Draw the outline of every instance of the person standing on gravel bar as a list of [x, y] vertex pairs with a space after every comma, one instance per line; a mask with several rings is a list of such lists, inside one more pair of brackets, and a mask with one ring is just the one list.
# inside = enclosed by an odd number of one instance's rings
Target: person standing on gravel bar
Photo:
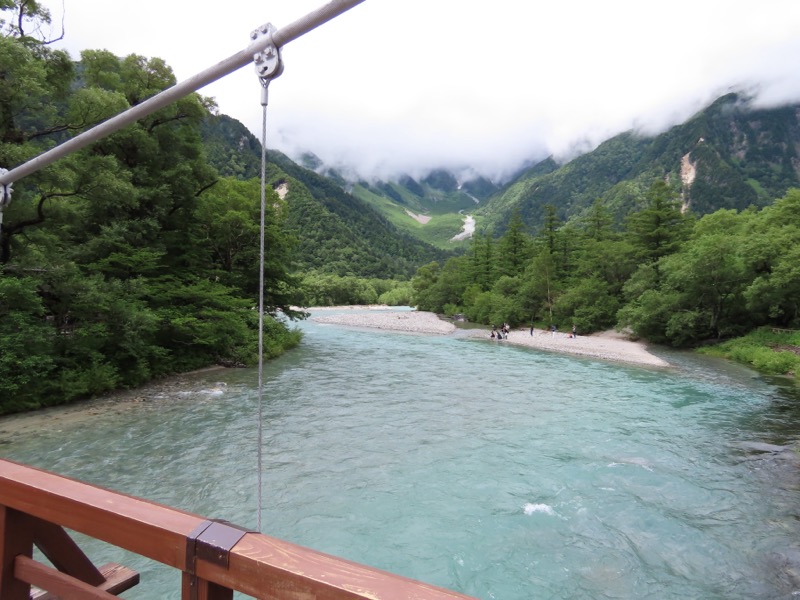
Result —
[[557, 328], [555, 324], [552, 324], [551, 327], [551, 337], [555, 337], [555, 334], [557, 330]]
[[572, 337], [575, 338], [577, 337], [577, 331], [576, 326], [577, 325], [573, 324], [572, 329]]

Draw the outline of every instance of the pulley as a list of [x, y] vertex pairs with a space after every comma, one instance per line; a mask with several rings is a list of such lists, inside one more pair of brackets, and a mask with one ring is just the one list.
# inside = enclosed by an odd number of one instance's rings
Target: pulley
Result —
[[[12, 191], [12, 183], [7, 184], [3, 183], [0, 186], [0, 212], [4, 208], [9, 204], [10, 204]], [[7, 174], [8, 170], [0, 167], [0, 176]]]
[[281, 57], [280, 49], [275, 44], [273, 40], [273, 34], [278, 30], [270, 23], [266, 23], [255, 30], [250, 35], [251, 39], [255, 42], [267, 37], [269, 41], [265, 48], [261, 51], [255, 53], [253, 57], [256, 73], [261, 81], [262, 91], [261, 104], [265, 106], [268, 104], [268, 88], [270, 81], [281, 75], [283, 71], [283, 63]]
[[[11, 203], [12, 183], [4, 184], [6, 183], [0, 183], [0, 229], [2, 228], [3, 214], [3, 209]], [[0, 167], [0, 176], [5, 175], [9, 170]]]

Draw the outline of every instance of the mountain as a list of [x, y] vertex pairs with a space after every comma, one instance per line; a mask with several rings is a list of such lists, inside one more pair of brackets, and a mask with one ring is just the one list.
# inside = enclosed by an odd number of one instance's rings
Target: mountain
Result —
[[382, 214], [398, 228], [440, 249], [461, 249], [470, 242], [452, 240], [460, 232], [467, 214], [475, 216], [478, 231], [499, 237], [505, 231], [513, 214], [517, 211], [531, 233], [541, 227], [546, 205], [554, 206], [559, 220], [579, 219], [598, 198], [620, 222], [643, 202], [646, 191], [656, 179], [665, 179], [682, 198], [685, 208], [699, 215], [725, 208], [738, 209], [769, 204], [790, 188], [800, 186], [800, 105], [766, 109], [754, 108], [752, 98], [733, 93], [722, 97], [687, 121], [653, 137], [629, 130], [608, 140], [589, 152], [560, 165], [551, 157], [527, 167], [503, 186], [477, 176], [464, 182], [451, 172], [435, 168], [420, 180], [404, 174], [387, 181], [359, 181], [328, 168], [316, 157], [307, 154], [303, 163], [331, 179]]
[[488, 195], [487, 191], [494, 191], [498, 188], [487, 180], [473, 181], [463, 185], [452, 173], [442, 170], [435, 170], [419, 181], [409, 175], [402, 175], [394, 181], [378, 181], [372, 182], [360, 181], [352, 186], [352, 194], [376, 209], [396, 227], [417, 238], [446, 251], [463, 249], [468, 242], [453, 240], [463, 229], [466, 215], [471, 213]]
[[[306, 187], [317, 206], [293, 217], [301, 243], [301, 265], [307, 268], [331, 268], [338, 272], [348, 271], [346, 252], [330, 264], [314, 252], [309, 237], [319, 221], [331, 230], [315, 242], [331, 248], [359, 248], [358, 255], [372, 257], [354, 272], [373, 273], [390, 267], [406, 274], [429, 260], [463, 250], [470, 240], [453, 240], [462, 230], [467, 215], [475, 216], [478, 232], [501, 236], [516, 211], [530, 232], [540, 229], [547, 205], [554, 206], [559, 220], [579, 219], [597, 198], [612, 212], [618, 224], [642, 203], [647, 190], [656, 179], [666, 180], [682, 198], [685, 208], [700, 216], [724, 208], [739, 209], [770, 204], [792, 187], [800, 187], [800, 105], [766, 109], [754, 108], [751, 98], [738, 94], [727, 94], [685, 122], [652, 137], [629, 130], [606, 141], [593, 150], [561, 165], [551, 157], [529, 166], [503, 186], [473, 174], [468, 179], [444, 169], [432, 169], [422, 178], [403, 173], [390, 180], [361, 181], [352, 173], [330, 168], [310, 152], [299, 157], [299, 164], [276, 151], [268, 152], [283, 172]], [[239, 121], [221, 116], [203, 132], [210, 158], [221, 174], [242, 177], [258, 176], [259, 143]]]
[[[267, 181], [284, 195], [288, 205], [288, 225], [297, 238], [296, 268], [301, 271], [315, 270], [340, 275], [387, 278], [412, 276], [418, 267], [434, 260], [447, 259], [448, 254], [395, 227], [391, 222], [355, 195], [345, 191], [342, 178], [321, 175], [297, 163], [278, 151], [269, 150]], [[245, 179], [260, 177], [261, 145], [243, 124], [226, 115], [211, 115], [201, 131], [208, 159], [221, 175]], [[307, 155], [303, 162], [312, 165], [312, 155]]]
[[240, 122], [226, 115], [210, 115], [201, 126], [201, 136], [208, 160], [217, 170], [221, 175], [243, 179], [260, 178], [261, 145], [258, 139]]
[[433, 169], [423, 178], [417, 179], [408, 174], [402, 174], [391, 180], [373, 180], [353, 179], [339, 172], [322, 166], [316, 170], [337, 182], [345, 189], [378, 212], [400, 230], [412, 236], [447, 252], [463, 250], [469, 241], [454, 239], [463, 229], [466, 217], [491, 195], [499, 189], [498, 185], [483, 177], [474, 176], [463, 182], [453, 173], [444, 169]]
[[561, 166], [549, 159], [527, 170], [488, 200], [476, 213], [482, 229], [498, 234], [504, 231], [512, 215], [518, 211], [525, 224], [534, 231], [541, 226], [546, 205], [555, 206], [558, 217], [563, 220], [578, 217], [598, 198], [621, 220], [642, 201], [644, 193], [655, 179], [666, 179], [680, 195], [686, 209], [700, 215], [710, 213], [722, 208], [742, 210], [751, 205], [763, 206], [782, 196], [788, 188], [800, 186], [800, 105], [769, 109], [754, 109], [751, 100], [738, 94], [727, 94], [689, 120], [659, 135], [648, 137], [630, 131], [611, 138], [592, 151]]
[[455, 237], [463, 231], [467, 215], [499, 189], [497, 184], [468, 170], [458, 175], [446, 169], [434, 168], [418, 179], [408, 174], [401, 174], [389, 180], [365, 180], [352, 171], [346, 171], [328, 166], [318, 157], [310, 152], [304, 152], [295, 159], [298, 164], [336, 183], [344, 190], [363, 201], [399, 229], [412, 236], [447, 252], [462, 251], [469, 242]]

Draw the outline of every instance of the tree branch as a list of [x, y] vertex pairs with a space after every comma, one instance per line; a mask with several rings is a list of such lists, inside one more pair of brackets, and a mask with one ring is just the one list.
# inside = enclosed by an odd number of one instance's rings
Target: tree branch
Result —
[[22, 232], [25, 228], [40, 224], [45, 221], [44, 206], [47, 199], [58, 197], [67, 197], [79, 195], [79, 190], [67, 193], [57, 193], [45, 194], [40, 197], [36, 211], [37, 217], [17, 222], [3, 227], [0, 249], [0, 264], [5, 264], [11, 259], [10, 243], [13, 236]]
[[215, 185], [219, 182], [219, 179], [215, 179], [206, 185], [202, 187], [195, 193], [195, 197], [199, 197], [201, 194]]

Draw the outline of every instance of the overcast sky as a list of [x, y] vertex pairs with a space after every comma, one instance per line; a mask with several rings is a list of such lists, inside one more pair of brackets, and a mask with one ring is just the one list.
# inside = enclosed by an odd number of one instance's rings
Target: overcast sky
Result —
[[[270, 85], [267, 146], [293, 154], [297, 149], [309, 149], [331, 165], [352, 165], [363, 177], [405, 172], [418, 176], [427, 168], [441, 166], [457, 169], [468, 166], [497, 179], [514, 170], [522, 163], [552, 154], [562, 158], [591, 148], [612, 135], [633, 128], [653, 133], [684, 120], [726, 91], [744, 88], [757, 92], [760, 104], [775, 105], [800, 100], [800, 0], [565, 0], [542, 2], [515, 0], [368, 0], [283, 48], [284, 74]], [[322, 0], [125, 0], [43, 0], [58, 27], [64, 12], [65, 47], [76, 60], [81, 49], [107, 49], [121, 56], [132, 53], [165, 59], [181, 81], [246, 48], [251, 30], [268, 21], [280, 29], [326, 3]], [[199, 91], [216, 98], [221, 112], [234, 117], [261, 136], [260, 84], [249, 66]]]

